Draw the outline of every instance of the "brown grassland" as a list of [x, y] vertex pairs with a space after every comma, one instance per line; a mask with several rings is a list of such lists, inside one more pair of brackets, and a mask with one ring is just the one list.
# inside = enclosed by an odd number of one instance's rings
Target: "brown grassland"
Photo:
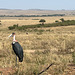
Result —
[[[8, 27], [13, 25], [16, 24], [20, 25], [18, 26], [23, 25], [30, 25], [39, 24], [39, 20], [41, 19], [45, 19], [46, 21], [46, 23], [52, 23], [56, 21], [54, 20], [59, 20], [60, 18], [64, 18], [66, 20], [75, 20], [75, 16], [69, 17], [70, 16], [67, 16], [63, 17], [27, 17], [29, 18], [25, 17], [26, 18], [22, 17], [18, 18], [17, 17], [13, 18], [9, 17], [5, 18], [0, 18], [2, 26], [1, 24], [0, 27], [0, 68], [10, 68], [8, 67], [14, 68], [15, 72], [12, 75], [38, 75], [38, 73], [45, 69], [49, 65], [52, 63], [54, 63], [55, 64], [48, 69], [48, 70], [41, 74], [42, 75], [75, 75], [75, 66], [69, 66], [69, 64], [74, 64], [72, 63], [73, 61], [72, 52], [74, 52], [75, 50], [75, 26], [67, 26], [55, 27], [43, 28], [39, 28], [40, 30], [43, 29], [44, 31], [40, 32], [42, 31], [37, 32], [33, 31], [35, 32], [28, 32], [28, 34], [27, 35], [25, 31], [9, 30]], [[11, 44], [12, 42], [12, 38], [8, 39], [8, 36], [13, 32], [17, 33], [16, 34], [16, 40], [20, 43], [23, 48], [24, 52], [24, 59], [22, 63], [20, 63], [18, 62], [16, 66], [16, 56], [13, 51], [12, 48]], [[2, 71], [0, 71], [0, 73], [3, 73], [4, 75], [8, 74], [6, 75], [11, 75], [10, 71], [9, 73]]]

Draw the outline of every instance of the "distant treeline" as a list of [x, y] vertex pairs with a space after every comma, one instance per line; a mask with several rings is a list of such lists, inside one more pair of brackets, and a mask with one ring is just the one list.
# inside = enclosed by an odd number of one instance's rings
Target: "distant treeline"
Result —
[[65, 14], [54, 14], [52, 15], [0, 15], [0, 17], [48, 17], [51, 16], [49, 17], [54, 16], [65, 16]]
[[8, 29], [11, 30], [15, 29], [18, 30], [25, 30], [31, 28], [31, 29], [34, 28], [32, 29], [36, 28], [40, 28], [45, 27], [43, 28], [48, 27], [53, 27], [62, 26], [66, 26], [75, 25], [75, 20], [65, 20], [61, 22], [55, 22], [55, 23], [40, 25], [42, 24], [32, 25], [28, 25], [18, 26], [18, 23], [17, 25], [9, 26]]

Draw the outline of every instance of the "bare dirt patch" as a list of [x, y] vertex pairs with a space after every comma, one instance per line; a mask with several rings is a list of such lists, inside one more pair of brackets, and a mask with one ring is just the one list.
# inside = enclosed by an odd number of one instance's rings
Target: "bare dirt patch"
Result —
[[0, 74], [3, 75], [13, 75], [11, 74], [15, 73], [16, 69], [12, 67], [6, 67], [4, 68], [0, 67]]

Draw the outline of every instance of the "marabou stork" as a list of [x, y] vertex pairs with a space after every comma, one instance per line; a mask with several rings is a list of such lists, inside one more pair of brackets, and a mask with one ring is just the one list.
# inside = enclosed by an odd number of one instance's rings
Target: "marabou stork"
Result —
[[[19, 58], [19, 62], [22, 62], [23, 60], [23, 49], [19, 43], [19, 41], [18, 43], [15, 39], [15, 33], [13, 33], [9, 36], [7, 37], [13, 37], [12, 47], [15, 53], [18, 57]], [[16, 59], [17, 59], [17, 58], [16, 57]]]

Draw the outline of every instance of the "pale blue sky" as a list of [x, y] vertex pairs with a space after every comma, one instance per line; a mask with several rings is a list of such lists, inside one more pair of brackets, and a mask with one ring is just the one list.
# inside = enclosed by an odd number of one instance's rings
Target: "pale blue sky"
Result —
[[75, 0], [0, 0], [0, 8], [14, 9], [43, 9], [56, 10], [63, 10], [61, 9], [70, 10], [75, 10]]

